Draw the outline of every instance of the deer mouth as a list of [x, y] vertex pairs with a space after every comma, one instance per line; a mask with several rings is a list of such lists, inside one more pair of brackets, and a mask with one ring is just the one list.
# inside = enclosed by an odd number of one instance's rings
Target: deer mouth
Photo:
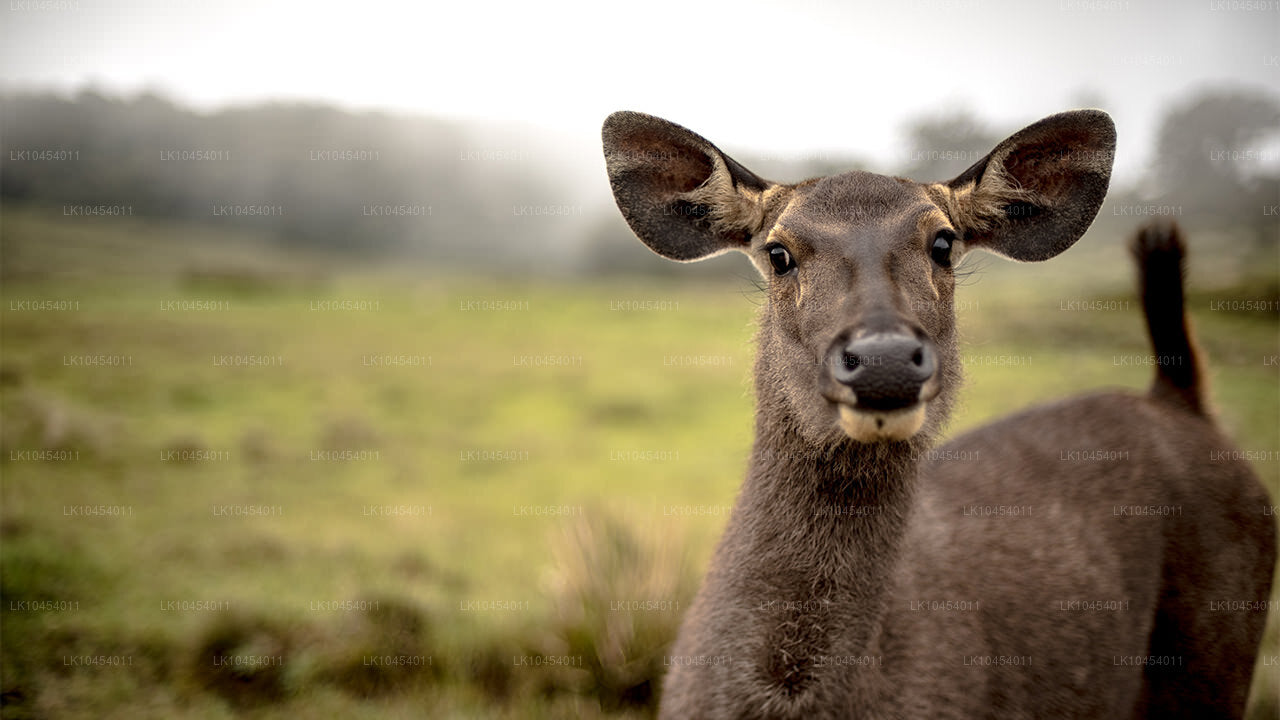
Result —
[[927, 402], [921, 401], [907, 407], [885, 410], [867, 409], [841, 402], [837, 403], [838, 413], [838, 423], [843, 432], [855, 441], [869, 443], [909, 439], [920, 430], [926, 419]]

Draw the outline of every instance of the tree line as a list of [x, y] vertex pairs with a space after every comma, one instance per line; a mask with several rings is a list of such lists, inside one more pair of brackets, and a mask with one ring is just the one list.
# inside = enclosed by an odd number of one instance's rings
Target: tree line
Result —
[[[318, 104], [274, 103], [199, 113], [151, 92], [124, 99], [87, 89], [69, 97], [46, 92], [8, 93], [0, 98], [0, 201], [75, 210], [128, 207], [130, 214], [235, 227], [262, 233], [271, 242], [370, 257], [522, 270], [665, 271], [670, 268], [647, 257], [610, 206], [602, 177], [598, 195], [587, 195], [566, 185], [556, 161], [522, 145], [487, 143], [463, 124], [433, 118], [346, 111]], [[1149, 170], [1136, 187], [1113, 188], [1113, 197], [1173, 206], [1203, 222], [1247, 228], [1260, 244], [1275, 240], [1276, 218], [1264, 212], [1280, 198], [1280, 99], [1264, 90], [1235, 89], [1200, 92], [1165, 110]], [[904, 128], [906, 151], [895, 168], [869, 168], [929, 181], [958, 174], [1015, 128], [996, 127], [965, 111], [914, 120]], [[780, 179], [794, 179], [866, 166], [856, 159], [801, 159], [787, 163], [743, 153], [742, 162]]]

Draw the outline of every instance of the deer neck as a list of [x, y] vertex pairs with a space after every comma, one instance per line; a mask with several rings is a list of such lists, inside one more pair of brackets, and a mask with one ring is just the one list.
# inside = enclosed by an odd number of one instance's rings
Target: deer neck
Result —
[[815, 578], [835, 578], [852, 575], [865, 582], [885, 573], [905, 530], [906, 519], [914, 500], [919, 458], [929, 445], [925, 442], [888, 442], [864, 444], [846, 438], [830, 445], [814, 445], [795, 431], [794, 424], [774, 410], [758, 417], [756, 438], [743, 493], [745, 516], [762, 518], [753, 527], [753, 540], [766, 545], [756, 550], [794, 560], [786, 566], [800, 568]]
[[[927, 448], [927, 441], [864, 444], [847, 439], [828, 445], [816, 445], [802, 437], [780, 401], [761, 395], [755, 445], [739, 505], [736, 569], [742, 574], [736, 590], [761, 606], [760, 618], [775, 628], [821, 626], [840, 627], [848, 649], [866, 649], [884, 613], [889, 582], [897, 562], [913, 500], [920, 454]], [[828, 638], [789, 637], [780, 635], [769, 642], [792, 646], [791, 655], [828, 652]]]

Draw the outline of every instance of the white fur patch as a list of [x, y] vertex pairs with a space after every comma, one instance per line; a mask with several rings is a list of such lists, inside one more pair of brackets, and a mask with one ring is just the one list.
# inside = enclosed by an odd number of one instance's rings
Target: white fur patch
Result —
[[839, 407], [839, 423], [843, 431], [851, 438], [859, 442], [870, 443], [885, 440], [906, 440], [919, 431], [924, 424], [927, 404], [922, 402], [911, 408], [886, 412], [858, 410], [842, 403]]

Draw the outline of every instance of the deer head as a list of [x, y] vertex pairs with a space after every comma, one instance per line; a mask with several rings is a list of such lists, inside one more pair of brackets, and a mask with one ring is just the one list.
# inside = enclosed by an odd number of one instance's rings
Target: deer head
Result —
[[961, 376], [953, 309], [956, 264], [972, 249], [983, 249], [1019, 261], [1045, 261], [1070, 247], [1087, 230], [1106, 194], [1114, 153], [1116, 131], [1107, 113], [1095, 110], [1082, 110], [1050, 116], [1012, 135], [974, 165], [950, 182], [924, 183], [865, 172], [852, 172], [783, 185], [762, 179], [694, 132], [659, 118], [635, 112], [616, 112], [604, 122], [603, 139], [608, 174], [617, 204], [635, 234], [654, 252], [677, 261], [698, 261], [730, 250], [747, 254], [767, 283], [767, 302], [761, 311], [756, 380], [759, 403], [773, 407], [811, 444], [826, 446], [847, 438], [863, 443], [903, 441], [922, 433], [930, 438], [944, 423]]

